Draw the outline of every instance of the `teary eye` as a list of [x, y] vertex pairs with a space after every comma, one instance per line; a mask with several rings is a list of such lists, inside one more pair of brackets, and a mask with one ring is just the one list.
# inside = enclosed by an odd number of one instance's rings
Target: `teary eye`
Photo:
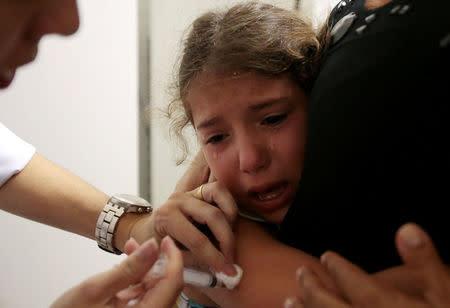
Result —
[[262, 122], [263, 125], [270, 125], [268, 126], [276, 125], [282, 122], [287, 116], [287, 114], [281, 114], [279, 115], [275, 115], [266, 117]]
[[225, 134], [217, 134], [219, 135], [215, 135], [211, 137], [206, 140], [206, 144], [215, 144], [220, 142], [226, 137]]

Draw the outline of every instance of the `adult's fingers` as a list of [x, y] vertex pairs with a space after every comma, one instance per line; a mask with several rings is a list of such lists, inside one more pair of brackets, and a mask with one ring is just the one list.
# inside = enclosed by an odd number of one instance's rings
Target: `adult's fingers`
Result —
[[380, 284], [359, 267], [333, 252], [327, 252], [321, 256], [321, 262], [326, 268], [329, 273], [346, 298], [348, 300], [352, 303], [365, 303], [370, 294], [383, 294], [387, 295], [389, 291], [384, 289]]
[[289, 297], [291, 298], [287, 298], [284, 303], [284, 308], [303, 308], [305, 307], [302, 302], [298, 297]]
[[127, 255], [129, 255], [139, 248], [140, 245], [138, 243], [134, 238], [131, 238], [127, 240], [124, 246], [124, 253]]
[[[81, 287], [89, 294], [97, 299], [108, 299], [114, 297], [115, 294], [133, 284], [138, 283], [149, 270], [158, 257], [158, 245], [155, 239], [150, 239], [144, 243], [135, 251], [117, 266], [106, 272], [97, 275], [85, 281]], [[91, 300], [95, 300], [95, 298], [91, 298]]]
[[443, 265], [436, 249], [427, 233], [416, 224], [414, 223], [407, 223], [399, 228], [396, 237], [396, 245], [399, 253], [404, 263], [409, 266], [416, 268], [422, 268], [426, 267], [434, 271], [436, 268], [441, 269]]
[[[305, 267], [303, 267], [298, 269], [296, 273], [299, 284], [301, 288], [301, 302], [298, 298], [296, 301], [292, 301], [292, 304], [298, 307], [313, 308], [323, 308], [327, 307], [342, 308], [346, 308], [350, 306], [346, 303], [343, 299], [339, 298], [331, 292], [327, 290], [322, 283], [317, 275], [311, 270]], [[290, 304], [288, 300], [287, 305]]]
[[199, 151], [184, 174], [181, 178], [177, 183], [175, 188], [175, 192], [186, 192], [191, 190], [201, 185], [202, 184], [207, 182], [210, 174], [210, 170], [203, 155], [203, 151]]
[[122, 303], [128, 303], [128, 302], [137, 298], [146, 291], [144, 283], [138, 283], [136, 284], [131, 286], [116, 293], [115, 298], [116, 298]]
[[428, 301], [435, 304], [435, 307], [450, 307], [450, 272], [447, 265], [443, 263], [429, 235], [420, 227], [414, 223], [408, 223], [399, 228], [396, 237], [396, 245], [399, 253], [404, 263], [420, 275], [421, 280], [425, 283], [423, 292]]
[[183, 262], [181, 253], [170, 237], [165, 237], [161, 243], [161, 249], [162, 253], [165, 253], [168, 258], [168, 263], [164, 275], [152, 289], [148, 290], [139, 303], [137, 307], [153, 307], [170, 308], [173, 304], [180, 293], [184, 285], [182, 273], [183, 271]]
[[[131, 300], [136, 298], [145, 291], [145, 287], [143, 283], [141, 282], [134, 285], [130, 285], [129, 287], [118, 292], [115, 296], [123, 303], [127, 303]], [[126, 242], [124, 246], [124, 252], [126, 255], [130, 255], [140, 247], [139, 243], [133, 238], [129, 238]]]

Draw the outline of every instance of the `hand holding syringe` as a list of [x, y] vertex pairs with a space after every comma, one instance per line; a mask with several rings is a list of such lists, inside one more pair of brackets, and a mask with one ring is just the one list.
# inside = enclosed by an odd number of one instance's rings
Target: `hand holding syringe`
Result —
[[[238, 285], [241, 279], [243, 273], [242, 269], [238, 265], [234, 265], [236, 269], [237, 273], [233, 278], [222, 273], [216, 273], [214, 276], [213, 274], [188, 268], [184, 268], [183, 273], [183, 278], [185, 283], [191, 285], [210, 288], [219, 287], [226, 287], [231, 290]], [[163, 254], [161, 254], [147, 275], [154, 279], [160, 278], [164, 275], [166, 267], [168, 263], [167, 257]]]
[[[124, 290], [123, 290], [116, 294], [116, 297], [123, 302], [128, 302], [128, 306], [132, 306], [138, 302], [138, 298], [148, 289], [152, 289], [157, 282], [164, 277], [169, 261], [166, 255], [162, 253], [147, 274], [142, 278], [141, 282], [133, 285]], [[235, 265], [234, 264], [237, 274], [232, 277], [228, 276], [223, 273], [218, 273], [214, 274], [189, 268], [184, 268], [183, 273], [183, 279], [186, 284], [202, 287], [212, 288], [225, 287], [231, 290], [238, 285], [242, 277], [243, 271], [239, 266]], [[138, 247], [138, 243], [131, 239], [129, 242], [133, 244], [134, 248]]]

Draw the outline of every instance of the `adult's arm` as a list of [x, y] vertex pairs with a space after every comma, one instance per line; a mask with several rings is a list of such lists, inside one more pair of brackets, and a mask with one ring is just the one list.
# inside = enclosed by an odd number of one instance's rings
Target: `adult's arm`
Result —
[[94, 239], [96, 222], [99, 215], [108, 199], [107, 195], [68, 171], [58, 166], [37, 153], [35, 153], [23, 170], [10, 178], [0, 189], [0, 205], [1, 209], [26, 218], [85, 236]]
[[[209, 184], [203, 191], [207, 202], [214, 202], [220, 206], [221, 210], [197, 198], [195, 191], [187, 192], [182, 192], [196, 185], [207, 177], [204, 173], [206, 169], [202, 156], [198, 156], [180, 183], [177, 187], [177, 192], [164, 204], [159, 207], [152, 215], [139, 215], [130, 213], [121, 218], [118, 224], [114, 239], [115, 246], [122, 251], [127, 240], [132, 236], [141, 243], [149, 238], [154, 237], [159, 241], [168, 234], [190, 250], [201, 260], [217, 270], [227, 272], [235, 270], [228, 264], [233, 261], [234, 242], [231, 225], [236, 213], [236, 206], [231, 194], [216, 184]], [[35, 153], [23, 170], [10, 178], [0, 189], [0, 205], [1, 209], [26, 218], [95, 239], [95, 228], [98, 217], [108, 200], [108, 196], [75, 175], [51, 162], [40, 155]], [[208, 223], [221, 243], [221, 250], [216, 249], [214, 245], [198, 230], [192, 224], [192, 218], [200, 223]], [[186, 232], [190, 228], [193, 232]]]
[[[35, 148], [17, 136], [0, 122], [0, 209], [36, 221], [88, 237], [93, 239], [97, 219], [107, 201], [108, 196], [68, 171], [58, 166], [36, 153]], [[130, 227], [137, 218], [131, 215], [127, 219], [123, 219], [119, 222], [115, 238], [117, 247], [121, 250], [130, 233]]]

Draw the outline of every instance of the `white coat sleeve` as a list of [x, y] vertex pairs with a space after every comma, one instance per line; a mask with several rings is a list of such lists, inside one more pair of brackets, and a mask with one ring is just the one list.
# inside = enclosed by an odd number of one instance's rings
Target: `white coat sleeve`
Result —
[[24, 141], [17, 136], [1, 123], [0, 124], [0, 187], [10, 178], [14, 175], [20, 172], [29, 162], [36, 151], [35, 147]]

